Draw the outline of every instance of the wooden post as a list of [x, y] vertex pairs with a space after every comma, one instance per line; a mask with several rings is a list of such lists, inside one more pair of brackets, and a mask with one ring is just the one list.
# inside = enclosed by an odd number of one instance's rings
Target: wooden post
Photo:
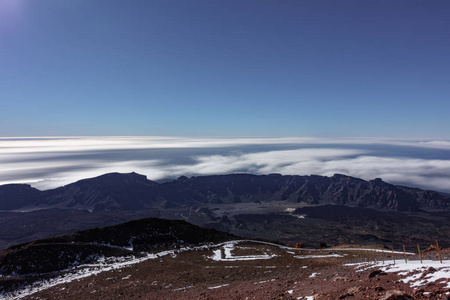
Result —
[[440, 263], [442, 263], [442, 259], [440, 250], [437, 239], [436, 242], [436, 244], [439, 257]]
[[405, 245], [403, 245], [404, 254], [405, 262], [406, 263], [407, 263], [407, 259], [406, 254]]
[[359, 251], [359, 254], [360, 262], [363, 262], [362, 255], [361, 251]]
[[422, 264], [422, 260], [420, 248], [419, 244], [417, 244], [418, 251], [421, 264]]
[[384, 265], [385, 257], [384, 259], [385, 254], [384, 253], [384, 249], [382, 252], [382, 260]]
[[395, 266], [395, 255], [394, 250], [392, 247], [392, 250], [393, 262]]

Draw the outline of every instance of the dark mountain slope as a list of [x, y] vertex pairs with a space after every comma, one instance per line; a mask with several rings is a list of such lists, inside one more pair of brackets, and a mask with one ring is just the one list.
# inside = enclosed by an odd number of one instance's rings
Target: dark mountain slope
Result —
[[295, 203], [304, 202], [310, 204], [334, 204], [351, 206], [403, 211], [417, 211], [420, 207], [445, 209], [450, 207], [450, 197], [434, 192], [395, 186], [384, 182], [380, 179], [368, 181], [343, 175], [337, 174], [331, 177], [313, 175], [306, 176], [259, 175], [239, 174], [223, 175], [193, 177], [189, 178], [183, 177], [175, 181], [162, 184], [156, 188], [159, 197], [173, 203], [196, 205], [207, 203], [225, 204], [247, 202], [289, 201]]
[[373, 209], [335, 205], [325, 205], [323, 206], [310, 206], [298, 208], [293, 213], [272, 213], [266, 214], [244, 213], [231, 216], [227, 222], [214, 223], [215, 228], [229, 232], [237, 235], [265, 239], [276, 239], [281, 242], [291, 243], [303, 242], [306, 246], [313, 247], [317, 246], [320, 242], [324, 242], [328, 245], [351, 244], [383, 244], [400, 249], [404, 243], [411, 252], [418, 243], [427, 245], [438, 239], [441, 246], [446, 247], [450, 246], [450, 212], [428, 213], [408, 213], [393, 211], [382, 211]]
[[82, 180], [57, 189], [41, 192], [26, 185], [0, 186], [0, 206], [6, 209], [15, 209], [25, 207], [48, 208], [65, 208], [86, 209], [90, 211], [143, 210], [153, 208], [174, 208], [186, 206], [202, 206], [209, 204], [259, 203], [261, 202], [288, 201], [293, 203], [324, 204], [331, 204], [401, 211], [416, 211], [420, 209], [450, 209], [450, 196], [436, 192], [397, 186], [386, 183], [379, 179], [369, 181], [338, 174], [331, 177], [313, 175], [309, 176], [283, 176], [278, 174], [264, 175], [239, 174], [190, 177], [181, 177], [174, 181], [161, 184], [148, 180], [145, 176], [134, 173], [126, 174], [112, 173], [89, 179]]
[[148, 180], [146, 176], [135, 173], [124, 174], [116, 173], [110, 173], [94, 178], [81, 180], [63, 187], [43, 192], [45, 200], [44, 205], [46, 206], [64, 208], [73, 208], [86, 209], [96, 211], [100, 211], [120, 209], [125, 210], [139, 210], [151, 208], [151, 201], [153, 198], [154, 188], [158, 183]]
[[153, 217], [160, 217], [159, 210], [128, 211], [90, 212], [86, 210], [74, 209], [41, 209], [28, 212], [0, 212], [0, 250], [13, 245], [50, 237], [57, 235], [72, 233], [78, 231], [96, 227], [102, 227], [114, 225], [126, 222], [132, 220]]
[[7, 276], [23, 276], [31, 274], [40, 274], [58, 271], [73, 267], [79, 264], [95, 261], [100, 257], [108, 257], [130, 255], [139, 255], [143, 252], [171, 249], [175, 249], [183, 245], [197, 245], [207, 243], [217, 243], [238, 238], [230, 234], [223, 233], [213, 229], [205, 229], [180, 220], [168, 220], [152, 218], [148, 218], [102, 228], [96, 228], [69, 234], [13, 246], [5, 250], [0, 251], [0, 275]]
[[12, 210], [22, 208], [27, 206], [31, 204], [33, 205], [43, 200], [43, 193], [39, 190], [34, 188], [27, 184], [8, 184], [6, 185], [0, 185], [0, 210]]
[[194, 177], [189, 178], [181, 177], [176, 181], [165, 183], [160, 185], [157, 190], [160, 197], [173, 202], [194, 204], [209, 203], [236, 203], [247, 202], [276, 201], [281, 199], [280, 195], [288, 182], [287, 176], [275, 175], [261, 175], [259, 176], [247, 174], [233, 174], [229, 175], [218, 175]]
[[416, 188], [405, 187], [401, 186], [397, 186], [397, 188], [404, 191], [419, 203], [421, 206], [429, 208], [437, 209], [441, 209], [450, 208], [450, 195], [446, 194], [442, 194], [435, 191], [423, 190]]

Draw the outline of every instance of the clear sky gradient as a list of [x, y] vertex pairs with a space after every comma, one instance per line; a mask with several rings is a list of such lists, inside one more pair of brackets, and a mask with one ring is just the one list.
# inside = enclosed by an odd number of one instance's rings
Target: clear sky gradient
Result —
[[449, 138], [450, 116], [450, 1], [300, 1], [218, 1], [70, 0], [0, 0], [0, 136], [132, 135], [221, 136], [373, 136]]

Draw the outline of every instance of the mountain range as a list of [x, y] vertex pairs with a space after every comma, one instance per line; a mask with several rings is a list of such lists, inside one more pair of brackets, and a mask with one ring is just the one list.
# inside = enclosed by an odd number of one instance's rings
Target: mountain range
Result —
[[450, 206], [450, 195], [442, 193], [389, 184], [378, 178], [368, 181], [340, 174], [336, 174], [330, 177], [314, 175], [308, 176], [296, 176], [275, 174], [265, 175], [238, 174], [203, 176], [188, 178], [184, 176], [172, 181], [161, 183], [149, 180], [143, 175], [132, 173], [125, 174], [111, 173], [97, 177], [83, 180], [54, 189], [42, 191], [25, 184], [10, 184], [0, 186], [0, 210], [27, 210], [57, 208], [64, 209], [84, 209], [92, 212], [119, 210], [134, 210], [178, 208], [185, 206], [199, 207], [209, 204], [263, 203], [280, 201], [318, 205], [329, 204], [399, 211], [414, 211], [434, 209], [448, 210]]
[[25, 184], [11, 184], [0, 186], [0, 250], [12, 245], [93, 228], [113, 225], [133, 220], [151, 217], [184, 220], [196, 225], [219, 230], [247, 238], [256, 238], [291, 243], [301, 242], [314, 247], [319, 243], [336, 244], [348, 243], [401, 245], [406, 242], [412, 245], [419, 242], [427, 242], [431, 237], [447, 244], [450, 233], [450, 195], [443, 193], [393, 185], [378, 179], [368, 181], [339, 174], [330, 177], [313, 175], [309, 176], [285, 176], [278, 174], [261, 175], [239, 174], [185, 177], [161, 183], [149, 180], [145, 176], [134, 173], [110, 173], [95, 178], [85, 179], [54, 189], [41, 191]]

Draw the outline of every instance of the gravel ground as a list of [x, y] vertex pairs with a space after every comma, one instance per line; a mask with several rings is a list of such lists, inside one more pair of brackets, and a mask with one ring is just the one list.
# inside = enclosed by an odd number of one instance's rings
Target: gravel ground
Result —
[[[217, 247], [209, 249], [188, 251], [147, 260], [130, 266], [101, 273], [58, 285], [24, 297], [24, 299], [381, 299], [450, 299], [449, 278], [427, 283], [423, 286], [413, 288], [409, 284], [401, 281], [405, 274], [374, 272], [381, 268], [375, 267], [370, 268], [346, 264], [364, 258], [365, 251], [346, 251], [333, 249], [311, 250], [281, 248], [277, 246], [246, 241], [232, 245]], [[370, 252], [366, 257], [370, 257], [375, 252]], [[446, 258], [450, 251], [443, 253]]]

